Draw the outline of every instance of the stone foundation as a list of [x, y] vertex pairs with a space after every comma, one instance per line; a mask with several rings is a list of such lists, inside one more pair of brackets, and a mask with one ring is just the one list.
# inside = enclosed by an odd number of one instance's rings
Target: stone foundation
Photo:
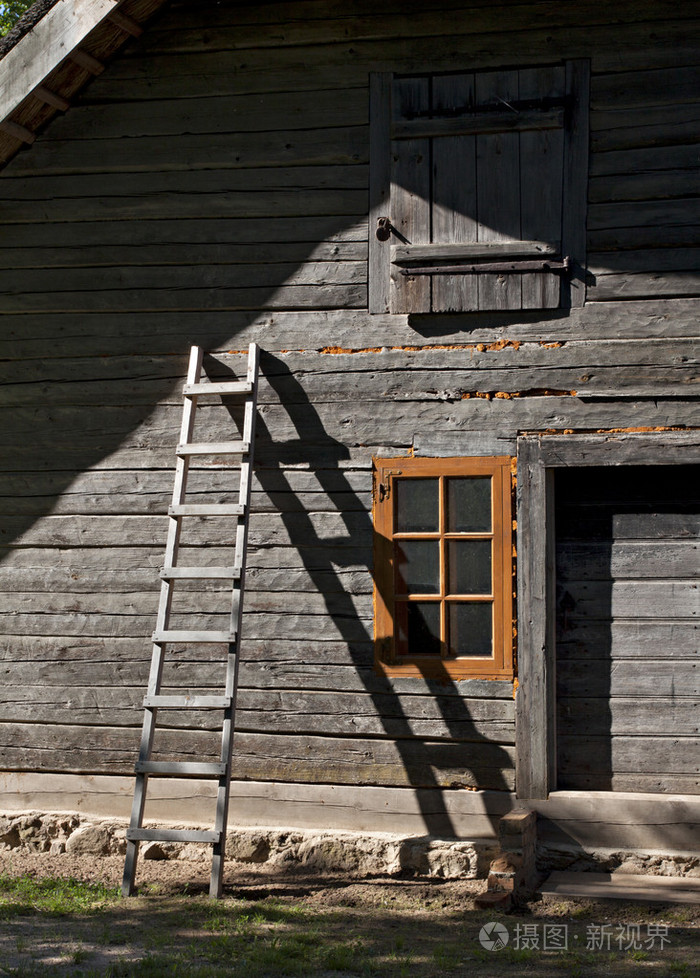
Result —
[[[472, 879], [485, 877], [495, 852], [494, 840], [456, 841], [382, 833], [325, 832], [279, 828], [240, 828], [229, 830], [227, 838], [227, 858], [232, 862], [304, 869], [321, 872], [342, 873], [357, 876], [384, 875], [418, 875], [444, 879]], [[29, 812], [0, 816], [0, 855], [16, 850], [83, 855], [116, 855], [125, 853], [125, 821], [87, 819], [79, 814], [52, 814]], [[211, 860], [211, 847], [193, 844], [154, 842], [141, 844], [141, 859], [163, 859]]]

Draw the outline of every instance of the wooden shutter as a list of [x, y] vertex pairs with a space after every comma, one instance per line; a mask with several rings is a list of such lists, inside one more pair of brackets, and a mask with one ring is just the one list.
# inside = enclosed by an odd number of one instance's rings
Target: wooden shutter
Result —
[[549, 308], [584, 304], [585, 230], [588, 129], [588, 61], [572, 61], [562, 65], [443, 75], [400, 77], [385, 73], [371, 76], [370, 312], [406, 313]]

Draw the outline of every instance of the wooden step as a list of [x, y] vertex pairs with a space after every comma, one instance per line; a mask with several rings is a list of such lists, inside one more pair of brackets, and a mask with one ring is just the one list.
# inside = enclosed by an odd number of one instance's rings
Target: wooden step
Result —
[[179, 456], [218, 455], [235, 455], [248, 453], [250, 447], [248, 443], [241, 440], [228, 442], [208, 442], [179, 444], [175, 453]]
[[195, 567], [163, 567], [160, 572], [160, 577], [165, 580], [178, 579], [223, 579], [232, 580], [240, 577], [241, 569], [240, 565], [233, 565], [229, 566]]
[[183, 395], [186, 397], [195, 397], [203, 395], [223, 395], [248, 394], [252, 392], [253, 388], [252, 382], [244, 381], [228, 381], [221, 382], [185, 384], [183, 388]]
[[198, 643], [209, 644], [230, 643], [236, 640], [236, 634], [229, 631], [216, 631], [164, 630], [153, 632], [152, 640], [155, 644], [170, 643]]
[[545, 898], [571, 897], [598, 900], [614, 899], [633, 902], [674, 903], [700, 904], [700, 879], [685, 877], [668, 877], [664, 876], [578, 872], [553, 872], [541, 886], [540, 891]]
[[242, 516], [245, 512], [245, 506], [238, 504], [178, 504], [169, 506], [168, 515], [180, 517], [183, 516]]
[[135, 774], [155, 774], [167, 776], [217, 778], [226, 773], [226, 765], [219, 762], [182, 762], [164, 761], [143, 761], [135, 763]]
[[218, 695], [168, 695], [158, 694], [145, 697], [143, 703], [144, 708], [183, 709], [226, 709], [232, 705], [232, 697]]
[[157, 829], [129, 828], [126, 831], [126, 838], [130, 841], [153, 841], [186, 842], [217, 843], [220, 839], [220, 832], [205, 830], [179, 830]]

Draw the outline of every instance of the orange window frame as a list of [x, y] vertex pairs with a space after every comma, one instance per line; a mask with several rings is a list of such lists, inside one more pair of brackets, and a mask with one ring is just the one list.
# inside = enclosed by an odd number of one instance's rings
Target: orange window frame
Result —
[[[375, 666], [378, 672], [389, 677], [413, 677], [453, 679], [509, 679], [513, 677], [513, 585], [511, 475], [511, 456], [463, 458], [373, 458], [374, 586]], [[438, 479], [439, 530], [422, 536], [440, 541], [440, 590], [429, 599], [441, 605], [441, 655], [399, 654], [397, 650], [397, 598], [406, 602], [414, 596], [397, 592], [394, 545], [409, 534], [399, 533], [396, 526], [396, 482], [402, 478], [411, 479], [427, 478]], [[452, 596], [447, 593], [446, 540], [492, 540], [491, 594], [474, 596], [481, 602], [486, 598], [492, 605], [492, 656], [449, 656], [446, 638], [446, 621], [448, 608], [456, 602], [470, 600], [469, 596]], [[491, 480], [491, 531], [452, 533], [446, 527], [445, 481], [451, 477], [474, 477], [489, 476]], [[421, 539], [421, 534], [411, 534], [413, 538]]]

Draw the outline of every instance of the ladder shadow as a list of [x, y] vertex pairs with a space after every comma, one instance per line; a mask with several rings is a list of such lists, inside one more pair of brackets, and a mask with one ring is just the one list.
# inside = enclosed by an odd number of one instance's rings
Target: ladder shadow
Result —
[[[511, 790], [502, 771], [512, 768], [512, 760], [502, 747], [479, 733], [460, 690], [449, 676], [423, 681], [421, 685], [433, 696], [450, 739], [429, 740], [415, 734], [395, 682], [374, 673], [366, 653], [358, 643], [358, 616], [350, 593], [344, 589], [336, 567], [342, 565], [342, 547], [331, 547], [334, 541], [320, 537], [307, 510], [302, 505], [280, 513], [292, 545], [296, 549], [317, 593], [323, 597], [328, 613], [347, 648], [354, 668], [383, 728], [383, 737], [394, 742], [405, 771], [405, 784], [413, 789], [428, 835], [443, 838], [460, 837], [442, 792], [445, 788], [478, 786], [484, 771], [476, 761], [481, 747], [487, 745], [496, 762], [489, 774], [488, 790], [507, 792]], [[299, 437], [292, 441], [296, 464], [304, 462], [304, 446], [313, 446], [309, 465], [347, 528], [347, 536], [336, 541], [342, 545], [352, 534], [371, 553], [373, 530], [371, 518], [339, 464], [349, 454], [346, 445], [326, 433], [321, 418], [301, 385], [281, 359], [263, 351], [261, 355], [261, 374], [278, 396]], [[258, 483], [272, 498], [282, 491], [294, 499], [294, 491], [281, 462], [274, 461], [276, 447], [281, 447], [287, 461], [291, 461], [282, 443], [276, 443], [258, 412], [255, 448], [273, 461], [270, 469], [258, 464], [254, 470]], [[435, 772], [455, 764], [455, 744], [462, 744], [460, 768], [473, 768], [468, 786], [458, 776], [448, 786]], [[494, 831], [501, 813], [488, 815]], [[320, 455], [324, 460], [322, 468], [313, 461]], [[348, 728], [348, 736], [357, 737], [356, 729]], [[358, 783], [362, 780], [363, 770], [358, 768]], [[312, 561], [307, 554], [313, 548], [315, 556]], [[373, 570], [368, 559], [367, 570], [371, 576]], [[241, 657], [245, 662], [245, 638]], [[365, 632], [367, 644], [373, 637]], [[469, 752], [475, 755], [470, 766]], [[217, 373], [223, 366], [217, 362]]]

